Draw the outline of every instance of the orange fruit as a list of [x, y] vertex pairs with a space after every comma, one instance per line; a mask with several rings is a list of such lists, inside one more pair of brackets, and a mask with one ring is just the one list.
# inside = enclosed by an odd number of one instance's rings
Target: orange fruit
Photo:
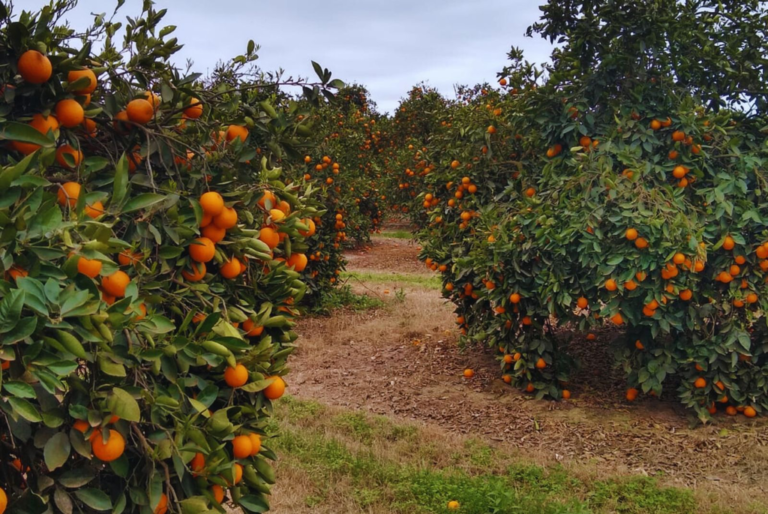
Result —
[[735, 243], [734, 239], [730, 236], [726, 236], [722, 245], [723, 249], [727, 250], [731, 250], [735, 247]]
[[126, 112], [129, 120], [140, 125], [144, 125], [152, 120], [155, 111], [153, 105], [145, 99], [134, 99], [129, 102], [126, 107]]
[[205, 193], [200, 197], [199, 201], [204, 213], [208, 214], [213, 217], [217, 216], [224, 210], [224, 201], [221, 195], [217, 192], [210, 191]]
[[181, 271], [181, 275], [189, 282], [199, 282], [205, 278], [206, 268], [204, 263], [200, 262], [196, 262], [192, 264], [190, 269], [185, 269]]
[[166, 494], [162, 493], [157, 505], [154, 510], [154, 514], [167, 514], [168, 508], [168, 498]]
[[[81, 151], [74, 148], [68, 144], [64, 144], [56, 149], [56, 161], [62, 168], [70, 169], [78, 167], [82, 161], [83, 157], [83, 153]], [[67, 161], [64, 155], [70, 155], [73, 161], [74, 161], [72, 167]]]
[[682, 131], [678, 130], [673, 132], [672, 136], [672, 140], [676, 142], [681, 142], [685, 140], [685, 133]]
[[130, 277], [125, 272], [118, 270], [113, 274], [102, 278], [101, 287], [109, 296], [121, 297], [125, 296], [125, 291], [130, 281]]
[[238, 364], [234, 367], [227, 367], [224, 373], [224, 379], [228, 386], [234, 388], [241, 387], [246, 384], [249, 378], [247, 369], [243, 364]]
[[684, 254], [677, 252], [673, 257], [673, 262], [678, 265], [682, 265], [685, 261], [686, 258]]
[[184, 110], [183, 113], [186, 118], [193, 119], [197, 119], [201, 117], [203, 113], [203, 104], [199, 99], [195, 98], [190, 98], [187, 106]]
[[304, 225], [308, 226], [308, 230], [305, 231], [299, 230], [300, 234], [305, 237], [309, 237], [313, 236], [316, 232], [316, 227], [314, 222], [310, 219], [303, 219], [302, 222]]
[[640, 237], [635, 240], [635, 246], [639, 249], [643, 249], [647, 247], [648, 245], [648, 241], [644, 238]]
[[638, 390], [635, 388], [629, 388], [627, 391], [626, 395], [626, 399], [629, 401], [633, 401], [637, 398], [638, 394]]
[[584, 297], [580, 297], [577, 301], [577, 306], [582, 309], [586, 309], [587, 308], [589, 304], [588, 300]]
[[119, 264], [124, 266], [133, 265], [140, 261], [143, 256], [143, 253], [134, 253], [131, 249], [126, 249], [121, 252], [118, 256], [118, 260]]
[[60, 205], [64, 206], [68, 204], [73, 209], [77, 203], [81, 189], [80, 184], [73, 182], [67, 182], [60, 187], [57, 193], [58, 201]]
[[226, 229], [219, 227], [212, 223], [202, 228], [201, 232], [204, 237], [209, 239], [214, 243], [218, 243], [224, 239], [226, 235]]
[[17, 69], [23, 80], [32, 84], [42, 84], [49, 80], [53, 73], [52, 65], [49, 59], [41, 53], [35, 50], [28, 50], [22, 54], [17, 62]]
[[222, 487], [216, 484], [211, 486], [210, 491], [214, 498], [216, 502], [220, 504], [224, 501], [225, 495], [224, 491]]
[[236, 257], [232, 257], [232, 258], [223, 264], [220, 268], [220, 273], [224, 278], [229, 279], [233, 279], [242, 273], [244, 269], [240, 261]]
[[146, 91], [143, 96], [145, 100], [149, 102], [155, 112], [159, 109], [162, 101], [158, 95], [151, 91]]
[[290, 258], [287, 259], [286, 264], [289, 267], [293, 267], [295, 271], [300, 272], [304, 271], [308, 263], [308, 260], [305, 254], [301, 253], [293, 253]]
[[518, 304], [521, 300], [521, 295], [518, 293], [514, 293], [510, 295], [510, 302], [514, 304]]
[[737, 410], [734, 406], [728, 406], [726, 409], [726, 414], [728, 414], [730, 416], [734, 416], [736, 415], [738, 411]]
[[264, 389], [264, 393], [267, 398], [271, 400], [275, 400], [280, 398], [284, 393], [286, 385], [283, 379], [279, 376], [274, 376], [272, 377], [267, 377], [267, 380], [274, 379], [272, 383]]
[[628, 228], [625, 233], [625, 236], [627, 240], [633, 241], [637, 239], [638, 235], [638, 233], [636, 229], [632, 228]]
[[205, 466], [205, 456], [198, 451], [190, 462], [190, 467], [194, 474], [198, 474], [202, 472]]
[[531, 393], [535, 391], [535, 387], [532, 382], [527, 384], [525, 391]]
[[243, 142], [246, 140], [249, 134], [249, 131], [246, 127], [237, 125], [231, 125], [227, 128], [226, 137], [226, 141], [230, 142], [237, 138], [239, 138]]
[[68, 128], [72, 128], [81, 124], [85, 118], [83, 108], [80, 103], [73, 99], [65, 99], [58, 102], [55, 108], [56, 116], [60, 125]]
[[250, 437], [247, 435], [239, 435], [234, 437], [232, 441], [233, 454], [234, 458], [239, 459], [244, 459], [251, 456], [252, 450], [252, 443]]
[[251, 319], [247, 319], [243, 324], [243, 329], [246, 333], [246, 335], [253, 337], [261, 335], [265, 327], [257, 326]]
[[102, 262], [98, 260], [94, 259], [89, 259], [85, 257], [81, 256], [78, 260], [77, 265], [78, 272], [91, 278], [95, 278], [101, 272], [102, 266]]
[[637, 285], [635, 281], [633, 280], [629, 280], [624, 283], [624, 287], [629, 291], [632, 291], [636, 289], [637, 287]]
[[571, 398], [571, 394], [569, 390], [565, 390], [565, 388], [562, 392], [562, 398], [566, 400]]
[[447, 507], [450, 510], [458, 510], [460, 506], [460, 505], [458, 501], [453, 500], [448, 502]]
[[277, 203], [277, 199], [273, 193], [269, 190], [265, 190], [263, 195], [258, 201], [259, 206], [263, 209], [268, 210], [267, 208], [271, 209], [275, 207]]
[[613, 323], [617, 325], [619, 325], [623, 324], [623, 318], [621, 314], [622, 313], [616, 313], [610, 318]]
[[673, 176], [678, 179], [683, 179], [688, 172], [688, 169], [684, 166], [676, 166], [673, 171]]
[[544, 369], [547, 365], [546, 361], [544, 359], [540, 357], [537, 361], [535, 365], [536, 368], [539, 369]]
[[285, 213], [282, 211], [278, 209], [272, 209], [269, 211], [269, 215], [272, 220], [272, 221], [277, 223], [282, 221], [285, 217]]
[[239, 483], [242, 480], [243, 470], [242, 466], [238, 463], [235, 463], [234, 466], [234, 483], [235, 485]]
[[474, 377], [474, 370], [470, 369], [465, 369], [463, 373], [463, 376], [468, 379]]
[[658, 122], [660, 121], [653, 119], [650, 124], [650, 128], [655, 131], [657, 131], [662, 127], [661, 122]]
[[460, 166], [460, 162], [457, 160], [453, 160], [451, 163], [451, 168], [455, 169], [459, 167]]
[[233, 208], [225, 206], [219, 215], [215, 216], [212, 220], [215, 225], [220, 228], [225, 229], [231, 229], [237, 225], [238, 219], [237, 211]]
[[753, 293], [749, 293], [746, 298], [746, 302], [752, 304], [757, 302], [758, 300], [758, 298], [757, 294]]
[[215, 244], [208, 237], [202, 237], [194, 240], [189, 247], [189, 253], [191, 258], [196, 262], [209, 262], [214, 258], [215, 252]]
[[704, 378], [700, 377], [694, 381], [694, 387], [700, 389], [706, 387], [707, 383], [707, 382]]
[[605, 283], [605, 288], [609, 291], [615, 291], [617, 288], [617, 284], [615, 280], [611, 278], [612, 279], [608, 279]]
[[89, 95], [97, 88], [97, 79], [95, 73], [89, 69], [82, 69], [80, 70], [73, 70], [68, 72], [67, 82], [72, 83], [84, 77], [89, 78], [89, 84], [73, 92], [79, 95]]
[[126, 111], [120, 111], [114, 115], [113, 120], [113, 126], [115, 130], [119, 133], [124, 134], [128, 132], [131, 128], [126, 122], [130, 121], [129, 120], [128, 115]]
[[125, 448], [125, 441], [122, 435], [117, 431], [113, 429], [108, 429], [109, 436], [107, 440], [104, 440], [101, 430], [97, 431], [91, 442], [93, 454], [99, 459], [104, 462], [111, 462], [123, 455]]
[[744, 408], [743, 413], [746, 417], [751, 418], [752, 418], [756, 417], [757, 413], [755, 409], [750, 406], [748, 406]]
[[644, 344], [639, 340], [638, 339], [635, 343], [635, 347], [637, 350], [641, 350], [641, 351], [645, 349]]
[[526, 196], [529, 197], [529, 198], [534, 196], [536, 192], [536, 191], [532, 186], [525, 191]]
[[679, 298], [684, 301], [689, 301], [692, 297], [692, 291], [689, 289], [685, 289], [679, 293]]
[[279, 236], [277, 232], [273, 229], [269, 227], [262, 227], [259, 234], [259, 239], [272, 249], [276, 248], [279, 243]]
[[255, 456], [260, 452], [261, 444], [261, 438], [259, 434], [253, 433], [249, 433], [248, 436], [251, 440], [252, 446], [251, 456]]

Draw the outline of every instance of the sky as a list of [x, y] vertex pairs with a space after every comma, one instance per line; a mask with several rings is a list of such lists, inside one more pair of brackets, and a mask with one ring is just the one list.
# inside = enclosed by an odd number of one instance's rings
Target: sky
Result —
[[[258, 65], [266, 71], [282, 68], [290, 75], [315, 78], [311, 63], [312, 59], [332, 71], [334, 78], [365, 85], [381, 111], [391, 113], [413, 85], [423, 81], [451, 98], [456, 84], [473, 85], [484, 81], [495, 82], [497, 73], [505, 66], [507, 53], [512, 45], [524, 48], [526, 60], [537, 63], [547, 61], [551, 48], [550, 44], [538, 37], [524, 38], [525, 29], [539, 18], [538, 2], [528, 0], [283, 0], [156, 0], [156, 8], [168, 8], [164, 24], [177, 26], [174, 36], [185, 46], [174, 58], [175, 64], [184, 64], [188, 58], [194, 62], [193, 71], [210, 72], [217, 61], [244, 53], [248, 40], [253, 39], [260, 47]], [[91, 13], [111, 12], [116, 4], [113, 0], [80, 0], [77, 8], [66, 16], [73, 28], [84, 28], [92, 19]], [[115, 20], [140, 13], [142, 0], [127, 0]], [[34, 9], [46, 4], [45, 0], [24, 0], [15, 8]]]

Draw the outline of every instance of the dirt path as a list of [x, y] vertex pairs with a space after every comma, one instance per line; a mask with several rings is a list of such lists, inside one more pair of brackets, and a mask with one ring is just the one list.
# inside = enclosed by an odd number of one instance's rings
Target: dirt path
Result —
[[[369, 252], [350, 252], [348, 270], [367, 279], [348, 281], [356, 292], [381, 297], [388, 305], [384, 308], [361, 312], [341, 311], [330, 316], [304, 319], [298, 329], [301, 336], [299, 349], [293, 358], [290, 391], [294, 396], [336, 406], [417, 421], [453, 433], [482, 437], [545, 464], [559, 462], [567, 466], [588, 466], [601, 471], [659, 476], [668, 484], [692, 487], [743, 503], [745, 496], [757, 505], [768, 506], [768, 424], [764, 419], [718, 418], [714, 424], [704, 427], [693, 425], [690, 417], [673, 403], [648, 399], [629, 406], [623, 399], [623, 378], [613, 368], [604, 342], [613, 335], [607, 331], [592, 343], [579, 336], [570, 344], [584, 365], [572, 380], [574, 397], [568, 402], [537, 401], [499, 381], [499, 365], [488, 349], [459, 349], [451, 306], [442, 299], [438, 289], [424, 283], [431, 275], [417, 260], [418, 247], [404, 240], [376, 238]], [[460, 376], [466, 367], [474, 368], [476, 376], [469, 381]]]

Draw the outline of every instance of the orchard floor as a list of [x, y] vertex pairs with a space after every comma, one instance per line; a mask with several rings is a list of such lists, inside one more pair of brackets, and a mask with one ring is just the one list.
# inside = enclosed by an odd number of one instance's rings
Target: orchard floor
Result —
[[[299, 349], [292, 358], [288, 392], [292, 396], [278, 405], [276, 420], [283, 434], [273, 444], [281, 457], [272, 503], [275, 513], [337, 513], [446, 512], [446, 501], [464, 499], [460, 512], [475, 512], [768, 513], [768, 420], [719, 415], [713, 423], [701, 427], [672, 400], [645, 398], [629, 405], [623, 398], [625, 386], [620, 370], [615, 370], [606, 347], [614, 334], [608, 329], [591, 342], [574, 333], [570, 348], [583, 364], [571, 381], [572, 400], [560, 402], [538, 401], [499, 380], [499, 363], [488, 348], [460, 348], [451, 307], [441, 297], [439, 279], [416, 260], [418, 249], [410, 240], [376, 236], [369, 250], [349, 252], [346, 280], [356, 294], [370, 297], [362, 308], [341, 308], [326, 316], [309, 316], [299, 324]], [[461, 376], [466, 367], [476, 371], [469, 381]]]

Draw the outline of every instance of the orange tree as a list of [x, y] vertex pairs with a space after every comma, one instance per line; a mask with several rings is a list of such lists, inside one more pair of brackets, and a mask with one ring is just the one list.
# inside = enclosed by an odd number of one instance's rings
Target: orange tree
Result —
[[[322, 302], [323, 292], [335, 285], [345, 263], [343, 252], [345, 248], [363, 245], [370, 241], [370, 234], [378, 229], [382, 215], [378, 187], [382, 173], [383, 149], [388, 147], [387, 135], [379, 129], [377, 123], [384, 119], [376, 112], [375, 105], [368, 98], [368, 92], [360, 85], [341, 86], [333, 101], [327, 103], [315, 112], [311, 120], [314, 137], [311, 146], [313, 153], [301, 157], [301, 167], [296, 167], [296, 178], [311, 187], [319, 189], [318, 197], [327, 209], [313, 218], [313, 226], [323, 231], [310, 241], [308, 271], [311, 277], [309, 301]], [[325, 81], [331, 78], [327, 71], [317, 67], [318, 76]]]
[[544, 71], [525, 63], [519, 50], [509, 53], [513, 63], [500, 74], [501, 94], [482, 87], [451, 108], [451, 130], [438, 128], [431, 133], [425, 154], [431, 172], [425, 175], [416, 203], [431, 223], [418, 233], [424, 242], [423, 259], [444, 275], [444, 293], [457, 304], [458, 320], [468, 338], [497, 347], [504, 379], [540, 396], [569, 397], [568, 374], [573, 365], [556, 329], [564, 325], [584, 330], [606, 323], [620, 327], [625, 335], [615, 343], [629, 383], [627, 398], [632, 401], [641, 393], [659, 395], [672, 386], [683, 403], [705, 421], [721, 406], [731, 415], [741, 410], [749, 418], [768, 407], [768, 358], [765, 347], [768, 258], [764, 173], [765, 79], [759, 70], [735, 70], [730, 63], [748, 62], [766, 53], [761, 30], [768, 16], [759, 2], [603, 3], [576, 0], [546, 4], [542, 21], [530, 29], [561, 43]]
[[[76, 3], [68, 0], [16, 17], [0, 3], [0, 80], [3, 96], [0, 102], [1, 265], [4, 273], [0, 286], [1, 433], [0, 440], [0, 512], [94, 512], [223, 512], [221, 502], [230, 502], [250, 512], [266, 512], [270, 485], [275, 480], [265, 425], [273, 404], [285, 391], [286, 360], [293, 348], [295, 307], [303, 297], [309, 219], [319, 211], [308, 190], [281, 182], [282, 170], [273, 164], [295, 150], [309, 130], [293, 117], [289, 106], [276, 108], [259, 91], [273, 92], [280, 84], [242, 71], [256, 58], [254, 44], [207, 80], [175, 69], [167, 60], [181, 47], [161, 23], [165, 13], [146, 4], [141, 15], [127, 20], [123, 44], [113, 38], [120, 25], [100, 17], [81, 35], [55, 22]], [[310, 97], [327, 90], [324, 82], [310, 88]]]

